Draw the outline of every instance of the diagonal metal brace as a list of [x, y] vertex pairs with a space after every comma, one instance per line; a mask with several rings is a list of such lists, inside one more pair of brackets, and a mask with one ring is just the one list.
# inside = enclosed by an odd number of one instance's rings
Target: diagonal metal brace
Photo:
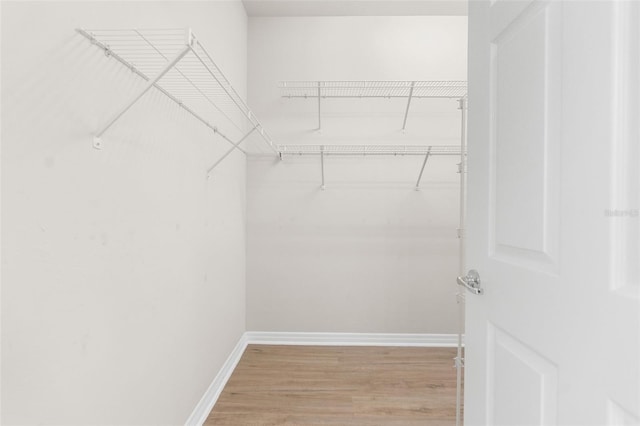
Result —
[[431, 147], [429, 147], [425, 156], [421, 169], [419, 176], [416, 183], [415, 190], [418, 191], [419, 189], [420, 182], [423, 175], [424, 170], [428, 159], [430, 155]]
[[[207, 170], [207, 175], [225, 159], [229, 155], [236, 149], [245, 153], [247, 153], [238, 147], [244, 141], [256, 130], [257, 126], [255, 126], [238, 141], [239, 142], [233, 143], [232, 147], [220, 158]], [[227, 140], [229, 140], [227, 137], [216, 131], [220, 135]]]
[[407, 104], [406, 107], [405, 112], [402, 129], [403, 131], [406, 129], [406, 125], [410, 106], [412, 99], [415, 85], [416, 81], [412, 81], [410, 87]]
[[116, 114], [103, 126], [100, 129], [94, 136], [94, 146], [97, 150], [101, 148], [101, 143], [100, 139], [103, 134], [119, 119], [146, 93], [157, 84], [157, 82], [181, 60], [191, 49], [191, 44], [187, 44], [171, 61], [167, 63], [163, 69], [152, 79], [148, 80], [144, 88], [138, 93]]
[[224, 139], [230, 144], [232, 145], [232, 149], [236, 149], [243, 153], [243, 154], [247, 155], [247, 152], [241, 148], [239, 146], [236, 142], [232, 140], [224, 134], [222, 133], [215, 126], [214, 130], [214, 134], [215, 133]]

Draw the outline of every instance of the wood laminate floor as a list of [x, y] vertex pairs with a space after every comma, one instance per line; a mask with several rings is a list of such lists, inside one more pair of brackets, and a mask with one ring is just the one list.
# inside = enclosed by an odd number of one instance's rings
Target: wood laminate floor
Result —
[[249, 345], [204, 425], [239, 426], [296, 425], [429, 426], [446, 426], [455, 424], [456, 374], [452, 359], [457, 354], [454, 348], [376, 347], [281, 346]]

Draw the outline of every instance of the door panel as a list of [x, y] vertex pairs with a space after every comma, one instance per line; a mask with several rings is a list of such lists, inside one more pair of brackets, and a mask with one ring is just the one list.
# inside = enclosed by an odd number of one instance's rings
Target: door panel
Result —
[[561, 28], [559, 16], [561, 4], [542, 4], [533, 3], [504, 28], [491, 43], [491, 101], [492, 122], [490, 146], [494, 173], [490, 190], [493, 196], [490, 215], [493, 225], [489, 239], [492, 256], [505, 261], [555, 273], [558, 267], [558, 203], [559, 197], [558, 166], [559, 121], [561, 64], [557, 47], [561, 39]]
[[605, 1], [476, 1], [469, 4], [469, 63], [467, 268], [479, 270], [484, 295], [466, 295], [465, 418], [466, 425], [637, 425], [640, 414], [640, 217], [640, 123], [640, 2]]
[[508, 426], [521, 425], [555, 425], [557, 416], [556, 406], [557, 392], [557, 366], [532, 349], [504, 331], [490, 324], [488, 335], [488, 367], [487, 371], [488, 381], [487, 391], [491, 399], [488, 406], [487, 424], [492, 425]]
[[614, 15], [616, 27], [614, 53], [616, 80], [615, 92], [620, 94], [615, 105], [616, 133], [613, 147], [612, 206], [636, 206], [636, 211], [627, 211], [619, 209], [611, 209], [606, 212], [612, 219], [612, 238], [611, 243], [612, 265], [612, 288], [629, 297], [637, 296], [640, 283], [640, 220], [624, 220], [625, 215], [640, 215], [637, 209], [640, 204], [640, 193], [632, 190], [640, 181], [640, 153], [638, 141], [640, 137], [640, 85], [638, 77], [640, 73], [640, 2], [620, 2], [615, 6]]
[[609, 400], [607, 408], [608, 410], [608, 421], [607, 426], [637, 426], [640, 422], [640, 418], [626, 410], [620, 405], [613, 401]]

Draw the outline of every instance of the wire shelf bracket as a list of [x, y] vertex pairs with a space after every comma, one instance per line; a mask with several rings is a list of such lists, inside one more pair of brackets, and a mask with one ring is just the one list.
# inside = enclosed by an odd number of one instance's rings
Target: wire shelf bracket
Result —
[[[278, 155], [274, 142], [242, 98], [236, 91], [195, 35], [190, 29], [89, 29], [77, 28], [77, 32], [86, 38], [94, 45], [103, 50], [106, 55], [116, 60], [146, 81], [145, 85], [106, 122], [93, 134], [93, 146], [97, 149], [102, 149], [102, 136], [152, 88], [157, 89], [232, 146], [208, 171], [208, 173], [234, 150], [246, 153], [240, 146], [252, 133], [258, 133], [271, 151]], [[243, 135], [235, 142], [229, 135], [233, 133]]]
[[430, 155], [431, 147], [429, 147], [425, 156], [416, 184], [415, 189], [418, 190], [419, 190], [420, 182], [421, 181], [424, 170]]
[[406, 130], [406, 126], [409, 110], [411, 103], [415, 86], [416, 81], [412, 81], [411, 83], [410, 90], [408, 96], [407, 103], [404, 116], [402, 130], [404, 131]]
[[239, 145], [247, 139], [256, 129], [256, 127], [252, 129], [247, 133], [237, 142], [233, 143], [232, 147], [211, 166], [207, 171], [207, 175], [209, 176], [212, 171], [229, 155], [236, 149], [240, 150]]
[[407, 100], [403, 118], [402, 130], [405, 131], [412, 100], [418, 98], [437, 98], [460, 99], [466, 96], [467, 90], [467, 81], [462, 81], [281, 81], [278, 85], [282, 98], [317, 98], [318, 106], [318, 130], [321, 130], [321, 99], [342, 98], [352, 98], [356, 99], [367, 98], [403, 98]]

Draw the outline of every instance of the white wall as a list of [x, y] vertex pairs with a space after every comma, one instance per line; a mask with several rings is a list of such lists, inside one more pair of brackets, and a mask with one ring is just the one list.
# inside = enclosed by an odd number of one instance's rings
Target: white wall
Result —
[[[327, 191], [320, 191], [320, 166], [318, 158], [286, 158], [282, 162], [266, 157], [251, 157], [248, 163], [247, 327], [251, 330], [282, 331], [436, 333], [457, 332], [454, 276], [458, 274], [458, 217], [459, 177], [455, 157], [430, 158], [420, 192], [412, 190], [423, 158], [328, 158], [326, 162]], [[323, 100], [323, 129], [317, 133], [316, 100], [281, 99], [276, 85], [279, 80], [464, 80], [466, 76], [466, 17], [301, 17], [293, 18], [249, 18], [249, 103], [278, 143], [306, 143], [459, 144], [460, 116], [455, 100], [413, 100], [406, 133], [401, 132], [405, 100]]]
[[74, 32], [74, 28], [192, 27], [241, 94], [246, 92], [246, 16], [241, 2], [3, 2], [2, 23], [2, 424], [125, 425], [183, 424], [245, 329], [245, 159], [236, 153], [216, 170], [215, 179], [206, 181], [205, 170], [227, 145], [165, 97], [153, 90], [104, 136], [104, 150], [93, 150], [90, 134], [142, 85], [140, 80]]

